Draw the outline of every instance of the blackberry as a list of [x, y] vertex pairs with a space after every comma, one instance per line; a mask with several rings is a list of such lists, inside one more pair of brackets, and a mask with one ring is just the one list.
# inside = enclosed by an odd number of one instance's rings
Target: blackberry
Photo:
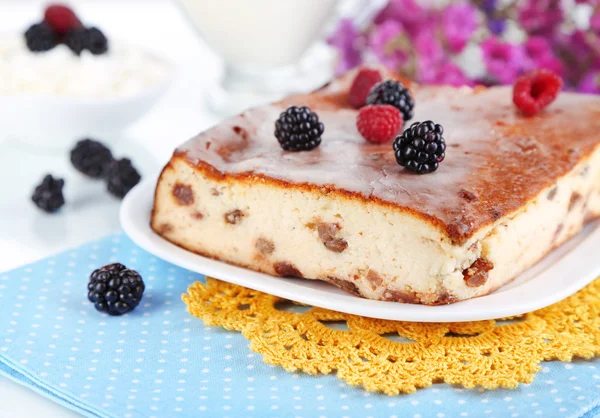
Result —
[[25, 35], [26, 44], [29, 50], [33, 52], [44, 52], [53, 49], [58, 43], [57, 37], [53, 29], [46, 23], [45, 22], [34, 24], [27, 29]]
[[88, 300], [92, 302], [97, 310], [115, 316], [121, 315], [132, 311], [139, 303], [142, 298], [145, 289], [145, 285], [141, 276], [136, 271], [128, 269], [123, 264], [115, 263], [103, 267], [92, 272], [89, 279], [88, 288]]
[[92, 178], [100, 178], [105, 176], [107, 172], [109, 164], [114, 160], [111, 152], [106, 146], [99, 142], [91, 139], [86, 138], [77, 142], [77, 143], [70, 153], [70, 159], [72, 164], [78, 171]]
[[324, 131], [324, 125], [319, 120], [317, 114], [313, 112], [306, 106], [299, 107], [291, 106], [286, 111], [282, 112], [275, 124], [275, 135], [283, 149], [287, 151], [305, 151], [312, 150], [321, 144], [321, 136]]
[[56, 211], [63, 206], [65, 202], [62, 190], [64, 183], [64, 179], [55, 179], [52, 175], [48, 174], [44, 178], [41, 184], [36, 187], [32, 196], [32, 200], [36, 206], [46, 212], [51, 213]]
[[71, 50], [71, 51], [77, 55], [80, 55], [82, 51], [86, 48], [87, 44], [87, 32], [85, 28], [80, 27], [71, 29], [65, 34], [64, 38], [64, 42]]
[[431, 121], [413, 123], [403, 134], [396, 137], [394, 141], [393, 146], [397, 162], [402, 166], [418, 174], [423, 174], [432, 172], [436, 170], [445, 157], [445, 153], [446, 145], [443, 136], [443, 127]]
[[86, 40], [85, 46], [92, 54], [96, 55], [105, 54], [108, 50], [108, 41], [106, 37], [101, 30], [95, 27], [92, 27], [85, 30], [85, 36]]
[[107, 188], [110, 193], [117, 197], [122, 198], [140, 181], [141, 177], [137, 170], [133, 166], [130, 160], [126, 158], [113, 161], [108, 165], [106, 181], [107, 179]]
[[414, 101], [408, 89], [406, 89], [402, 83], [392, 80], [388, 80], [377, 84], [370, 90], [366, 103], [369, 104], [386, 104], [391, 105], [399, 109], [403, 116], [405, 122], [413, 118]]

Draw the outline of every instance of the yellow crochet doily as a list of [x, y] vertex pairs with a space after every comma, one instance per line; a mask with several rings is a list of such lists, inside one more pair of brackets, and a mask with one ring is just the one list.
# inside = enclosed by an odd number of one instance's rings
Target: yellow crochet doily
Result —
[[[361, 385], [369, 391], [380, 391], [390, 395], [410, 392], [441, 382], [472, 388], [515, 388], [518, 384], [531, 382], [543, 361], [551, 360], [570, 361], [573, 357], [588, 358], [600, 355], [600, 278], [569, 298], [552, 306], [514, 318], [464, 323], [413, 323], [373, 319], [316, 308], [304, 308], [305, 312], [289, 311], [290, 303], [280, 298], [207, 277], [207, 284], [195, 283], [183, 297], [190, 313], [211, 325], [242, 332], [250, 341], [251, 350], [262, 354], [265, 363], [282, 366], [289, 371], [299, 370], [312, 374], [334, 372], [350, 385]], [[338, 329], [345, 324], [348, 329]]]

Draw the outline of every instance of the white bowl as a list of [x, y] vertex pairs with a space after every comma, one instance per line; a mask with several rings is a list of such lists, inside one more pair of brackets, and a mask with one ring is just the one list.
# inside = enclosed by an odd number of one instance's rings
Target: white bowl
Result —
[[158, 57], [153, 53], [142, 51], [143, 54], [161, 63], [167, 70], [164, 78], [134, 94], [115, 97], [90, 98], [50, 93], [41, 94], [35, 93], [27, 93], [4, 95], [0, 94], [0, 139], [11, 138], [42, 148], [64, 148], [70, 146], [79, 139], [86, 136], [108, 136], [122, 131], [146, 113], [167, 90], [174, 76], [174, 68], [166, 59]]

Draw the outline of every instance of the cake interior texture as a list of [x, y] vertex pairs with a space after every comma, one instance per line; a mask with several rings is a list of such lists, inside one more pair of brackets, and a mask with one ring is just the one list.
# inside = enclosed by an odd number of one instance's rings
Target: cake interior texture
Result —
[[[367, 144], [355, 127], [357, 111], [347, 104], [347, 92], [354, 73], [349, 73], [311, 94], [293, 96], [274, 104], [246, 111], [196, 136], [177, 149], [158, 180], [151, 222], [154, 231], [173, 243], [198, 254], [273, 275], [324, 280], [354, 294], [371, 299], [432, 305], [451, 303], [487, 294], [508, 282], [581, 230], [584, 224], [600, 216], [600, 98], [563, 92], [546, 111], [528, 119], [518, 114], [513, 105], [510, 87], [479, 88], [426, 87], [408, 84], [416, 102], [414, 121], [432, 120], [444, 126], [447, 147], [446, 158], [437, 171], [426, 175], [411, 174], [396, 163], [391, 144]], [[309, 106], [326, 126], [321, 145], [316, 150], [295, 153], [282, 150], [273, 134], [275, 119], [290, 105]]]

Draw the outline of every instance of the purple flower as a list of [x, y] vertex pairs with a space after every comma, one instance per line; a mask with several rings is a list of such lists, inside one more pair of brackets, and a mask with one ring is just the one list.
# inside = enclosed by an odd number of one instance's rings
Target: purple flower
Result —
[[477, 9], [472, 5], [468, 3], [455, 3], [447, 6], [442, 12], [442, 30], [444, 34], [447, 47], [454, 53], [458, 53], [462, 51], [476, 29], [478, 25], [478, 18]]
[[421, 71], [426, 71], [426, 66], [433, 67], [443, 60], [445, 56], [444, 49], [440, 40], [436, 37], [435, 28], [431, 27], [427, 30], [423, 28], [415, 37], [413, 41], [413, 47], [417, 55], [417, 58], [420, 64], [418, 69]]
[[511, 84], [523, 71], [526, 56], [521, 46], [502, 41], [494, 37], [488, 37], [481, 45], [484, 60], [488, 73], [492, 76], [499, 82], [503, 84]]
[[444, 61], [437, 66], [429, 69], [429, 71], [424, 72], [421, 74], [420, 81], [424, 83], [435, 84], [458, 86], [467, 85], [472, 86], [474, 84], [464, 73], [460, 67], [453, 63], [448, 61]]
[[388, 68], [398, 71], [408, 58], [410, 54], [400, 46], [406, 42], [405, 33], [401, 24], [395, 21], [388, 20], [383, 23], [375, 27], [370, 34], [368, 41], [368, 46], [377, 59]]
[[500, 35], [505, 32], [506, 26], [506, 20], [502, 19], [494, 18], [489, 18], [487, 21], [487, 25], [488, 29], [492, 34], [496, 35]]
[[546, 38], [538, 36], [533, 36], [527, 39], [523, 45], [528, 60], [526, 62], [525, 67], [526, 71], [542, 68], [550, 70], [562, 76], [564, 70], [562, 63], [555, 55], [549, 42]]
[[584, 75], [581, 81], [578, 86], [577, 90], [581, 92], [586, 93], [600, 94], [600, 68], [597, 67], [591, 70]]
[[363, 37], [350, 19], [342, 19], [334, 32], [327, 40], [327, 42], [339, 51], [339, 58], [336, 64], [335, 73], [340, 74], [361, 64], [362, 60], [360, 45]]
[[560, 6], [560, 0], [527, 0], [523, 6], [518, 11], [518, 19], [523, 29], [530, 34], [543, 35], [549, 35], [553, 33], [558, 26], [563, 20], [563, 12]]
[[495, 11], [496, 10], [498, 1], [496, 0], [484, 0], [482, 3], [482, 8], [483, 12], [487, 15], [492, 15]]
[[421, 24], [427, 20], [429, 14], [427, 10], [420, 6], [416, 0], [389, 0], [385, 8], [375, 17], [374, 22], [376, 24], [380, 24], [388, 20], [395, 21], [401, 23], [407, 33], [411, 35], [418, 31]]

